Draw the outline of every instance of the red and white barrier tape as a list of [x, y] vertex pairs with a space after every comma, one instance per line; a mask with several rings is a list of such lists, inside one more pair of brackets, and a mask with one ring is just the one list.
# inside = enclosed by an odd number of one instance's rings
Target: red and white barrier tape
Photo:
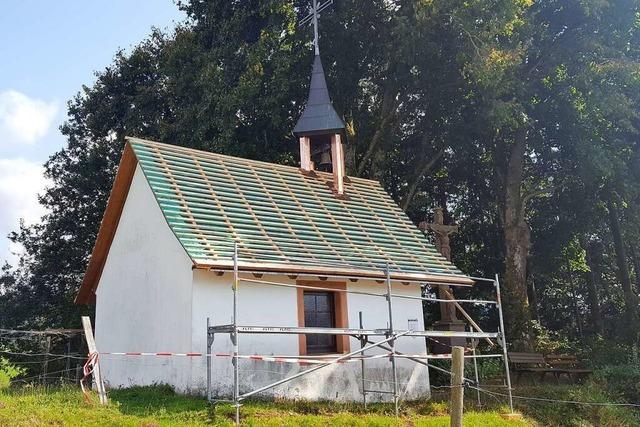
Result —
[[162, 352], [100, 352], [100, 354], [105, 355], [133, 356], [158, 356], [163, 357], [165, 356], [170, 357], [174, 356], [187, 357], [202, 357], [207, 355], [203, 353], [194, 352], [192, 353], [184, 353]]
[[[300, 358], [284, 356], [245, 355], [238, 355], [238, 358], [250, 360], [257, 360], [284, 363], [315, 364], [321, 364], [330, 363], [336, 358], [327, 356], [317, 357], [302, 357]], [[204, 353], [195, 353], [197, 352], [187, 353], [159, 352], [100, 352], [101, 355], [132, 356], [173, 357], [173, 356], [182, 357], [209, 357]], [[366, 356], [354, 356], [348, 359], [341, 360], [336, 363], [344, 363], [362, 360], [363, 359], [376, 359], [389, 357], [391, 353]], [[232, 353], [216, 353], [209, 355], [212, 357], [233, 357]]]
[[[397, 358], [424, 359], [451, 359], [453, 354], [432, 354], [428, 355], [422, 354], [396, 354]], [[464, 358], [483, 358], [500, 357], [504, 356], [501, 354], [480, 354], [478, 355], [465, 355]]]
[[[237, 357], [241, 359], [266, 361], [280, 363], [295, 363], [303, 365], [312, 364], [324, 364], [333, 362], [336, 357], [326, 356], [309, 356], [305, 357], [254, 355], [238, 355]], [[172, 357], [209, 357], [205, 353], [192, 352], [188, 353], [158, 352], [101, 352], [100, 355], [133, 356]], [[396, 354], [396, 358], [429, 359], [451, 359], [453, 355], [449, 354]], [[383, 353], [383, 354], [360, 356], [353, 356], [347, 359], [340, 360], [335, 362], [340, 364], [365, 360], [379, 359], [391, 357], [391, 353]], [[212, 353], [210, 357], [224, 357], [233, 358], [233, 353]], [[496, 355], [479, 355], [475, 357], [493, 357]], [[475, 356], [464, 356], [468, 358]]]
[[99, 354], [96, 352], [89, 354], [87, 360], [83, 366], [83, 376], [80, 382], [82, 392], [85, 400], [88, 404], [92, 404], [90, 397], [90, 395], [86, 387], [85, 382], [93, 372], [94, 369], [98, 362]]
[[[254, 355], [250, 356], [240, 355], [238, 357], [243, 359], [267, 361], [282, 363], [295, 363], [303, 365], [310, 364], [320, 364], [333, 363], [336, 357], [310, 358], [279, 357], [273, 356], [266, 356]], [[387, 353], [388, 354], [383, 354], [367, 356], [353, 356], [348, 359], [343, 359], [335, 362], [339, 364], [374, 359], [386, 358], [391, 355]], [[233, 357], [233, 355], [224, 355], [224, 357]]]

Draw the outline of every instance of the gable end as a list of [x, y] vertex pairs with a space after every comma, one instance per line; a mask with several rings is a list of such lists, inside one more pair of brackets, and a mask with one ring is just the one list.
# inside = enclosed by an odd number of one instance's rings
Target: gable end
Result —
[[96, 240], [83, 280], [75, 300], [75, 304], [88, 304], [94, 301], [96, 289], [106, 261], [108, 253], [112, 243], [137, 165], [137, 159], [128, 141], [125, 145], [118, 169]]

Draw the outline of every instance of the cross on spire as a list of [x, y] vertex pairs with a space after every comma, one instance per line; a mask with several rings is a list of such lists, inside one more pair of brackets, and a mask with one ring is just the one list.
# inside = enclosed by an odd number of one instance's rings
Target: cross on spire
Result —
[[317, 57], [319, 54], [319, 43], [318, 20], [321, 12], [329, 6], [333, 4], [333, 0], [326, 0], [324, 3], [318, 4], [318, 0], [313, 0], [312, 6], [308, 15], [300, 21], [299, 26], [305, 25], [309, 23], [313, 23], [314, 33], [314, 39], [313, 39], [315, 54]]

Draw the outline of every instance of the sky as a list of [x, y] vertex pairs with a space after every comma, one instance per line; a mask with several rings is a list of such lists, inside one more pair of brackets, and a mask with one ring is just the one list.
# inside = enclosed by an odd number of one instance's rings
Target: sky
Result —
[[42, 166], [49, 156], [66, 145], [58, 127], [66, 120], [66, 103], [85, 85], [91, 85], [95, 80], [94, 73], [109, 65], [120, 47], [128, 51], [147, 36], [153, 27], [169, 30], [186, 17], [171, 0], [21, 0], [3, 2], [0, 18], [0, 265], [6, 260], [14, 264], [20, 250], [5, 237], [10, 231], [17, 230], [21, 219], [30, 224], [38, 221], [44, 211], [37, 201], [37, 195], [47, 186]]

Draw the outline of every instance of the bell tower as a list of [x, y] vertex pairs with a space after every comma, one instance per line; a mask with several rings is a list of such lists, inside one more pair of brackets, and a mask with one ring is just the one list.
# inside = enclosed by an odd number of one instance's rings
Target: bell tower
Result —
[[[303, 171], [309, 173], [316, 170], [333, 173], [333, 189], [336, 195], [344, 195], [345, 164], [343, 144], [344, 123], [335, 110], [331, 101], [319, 52], [318, 37], [318, 26], [319, 8], [316, 0], [314, 0], [310, 17], [312, 18], [314, 27], [314, 48], [315, 52], [308, 98], [305, 108], [292, 132], [298, 137], [300, 145], [300, 166]], [[321, 5], [320, 9], [327, 6]]]

